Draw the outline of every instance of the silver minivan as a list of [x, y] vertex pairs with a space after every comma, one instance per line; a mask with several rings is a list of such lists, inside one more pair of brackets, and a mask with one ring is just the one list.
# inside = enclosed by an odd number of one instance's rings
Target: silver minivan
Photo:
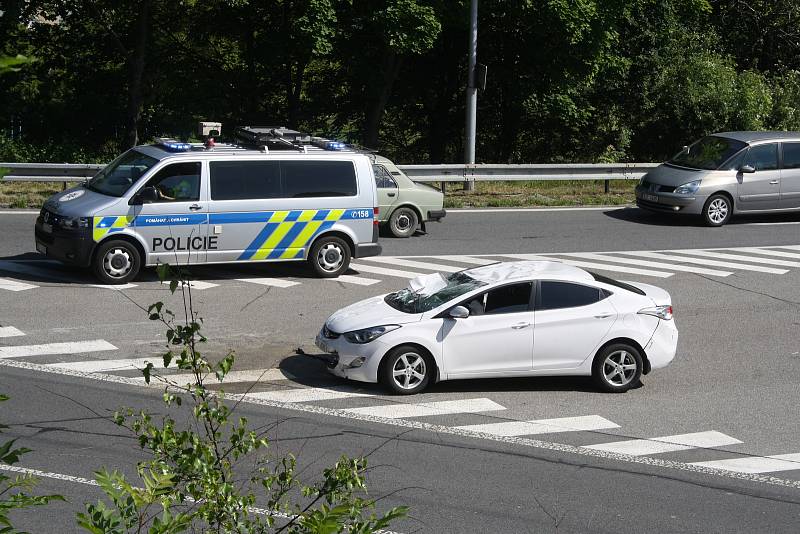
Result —
[[646, 210], [701, 215], [708, 226], [723, 226], [733, 214], [778, 211], [800, 211], [800, 132], [767, 132], [742, 131], [717, 133], [702, 138], [678, 153], [671, 159], [644, 175], [635, 190], [637, 206]]
[[124, 153], [85, 184], [55, 195], [46, 201], [34, 226], [37, 251], [62, 262], [91, 268], [102, 283], [123, 284], [135, 278], [141, 267], [162, 263], [187, 264], [244, 263], [278, 261], [306, 261], [319, 277], [335, 277], [347, 271], [350, 259], [380, 254], [378, 235], [378, 201], [371, 159], [362, 154], [344, 151], [335, 143], [318, 143], [325, 148], [298, 145], [284, 150], [248, 149], [232, 146], [219, 146], [210, 150], [200, 145], [165, 140], [152, 145], [138, 146]]

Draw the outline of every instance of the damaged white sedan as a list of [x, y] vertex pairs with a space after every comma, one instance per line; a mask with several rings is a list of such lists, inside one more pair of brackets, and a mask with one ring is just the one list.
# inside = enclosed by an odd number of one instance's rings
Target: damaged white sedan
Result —
[[327, 354], [329, 371], [338, 376], [365, 382], [380, 382], [397, 394], [416, 394], [435, 381], [472, 378], [574, 375], [592, 376], [599, 389], [610, 392], [624, 392], [640, 383], [640, 376], [670, 363], [676, 354], [678, 334], [672, 314], [671, 298], [667, 292], [649, 284], [617, 281], [557, 262], [523, 261], [492, 264], [445, 275], [437, 273], [413, 279], [406, 289], [357, 302], [330, 315], [316, 338], [316, 345]]

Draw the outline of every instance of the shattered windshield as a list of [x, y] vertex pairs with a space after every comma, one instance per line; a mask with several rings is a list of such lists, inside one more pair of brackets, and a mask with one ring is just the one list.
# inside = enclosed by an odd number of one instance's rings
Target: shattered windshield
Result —
[[434, 287], [435, 291], [426, 291], [425, 286], [416, 290], [408, 288], [387, 295], [384, 300], [389, 305], [395, 309], [405, 313], [424, 313], [480, 287], [487, 285], [487, 283], [473, 278], [465, 272], [461, 271], [441, 278], [441, 283], [434, 283], [428, 280], [428, 287]]
[[124, 153], [104, 168], [88, 182], [84, 185], [88, 189], [103, 194], [116, 197], [122, 197], [133, 184], [137, 182], [140, 177], [156, 164], [158, 160], [132, 149]]

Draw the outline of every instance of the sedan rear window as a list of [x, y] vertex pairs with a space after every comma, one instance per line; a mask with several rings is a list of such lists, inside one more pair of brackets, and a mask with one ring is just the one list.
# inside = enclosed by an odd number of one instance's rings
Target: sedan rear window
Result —
[[689, 146], [687, 150], [683, 150], [677, 154], [670, 160], [667, 163], [688, 168], [710, 170], [717, 170], [730, 158], [739, 151], [746, 147], [746, 144], [740, 141], [723, 137], [713, 136], [708, 136], [701, 139]]
[[645, 295], [644, 291], [630, 284], [624, 283], [602, 275], [592, 272], [590, 273], [596, 281], [610, 285], [629, 291], [633, 292], [640, 295]]
[[487, 283], [473, 278], [463, 271], [451, 274], [444, 279], [446, 285], [440, 289], [430, 294], [415, 292], [407, 288], [387, 295], [384, 300], [388, 305], [401, 312], [413, 314], [426, 312], [436, 308], [473, 290], [487, 285]]

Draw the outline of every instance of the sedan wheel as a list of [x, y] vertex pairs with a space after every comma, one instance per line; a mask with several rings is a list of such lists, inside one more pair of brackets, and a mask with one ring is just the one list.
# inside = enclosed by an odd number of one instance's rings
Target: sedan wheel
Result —
[[642, 358], [637, 348], [624, 344], [615, 344], [607, 347], [598, 353], [593, 363], [593, 378], [600, 388], [609, 392], [624, 392], [639, 384], [643, 366]]
[[429, 382], [434, 367], [429, 356], [416, 347], [402, 346], [394, 349], [388, 353], [382, 367], [382, 382], [394, 392], [403, 395], [413, 394], [423, 390]]
[[390, 217], [389, 224], [390, 231], [395, 237], [404, 238], [412, 236], [416, 231], [419, 223], [417, 215], [415, 211], [408, 207], [400, 207], [394, 211]]

